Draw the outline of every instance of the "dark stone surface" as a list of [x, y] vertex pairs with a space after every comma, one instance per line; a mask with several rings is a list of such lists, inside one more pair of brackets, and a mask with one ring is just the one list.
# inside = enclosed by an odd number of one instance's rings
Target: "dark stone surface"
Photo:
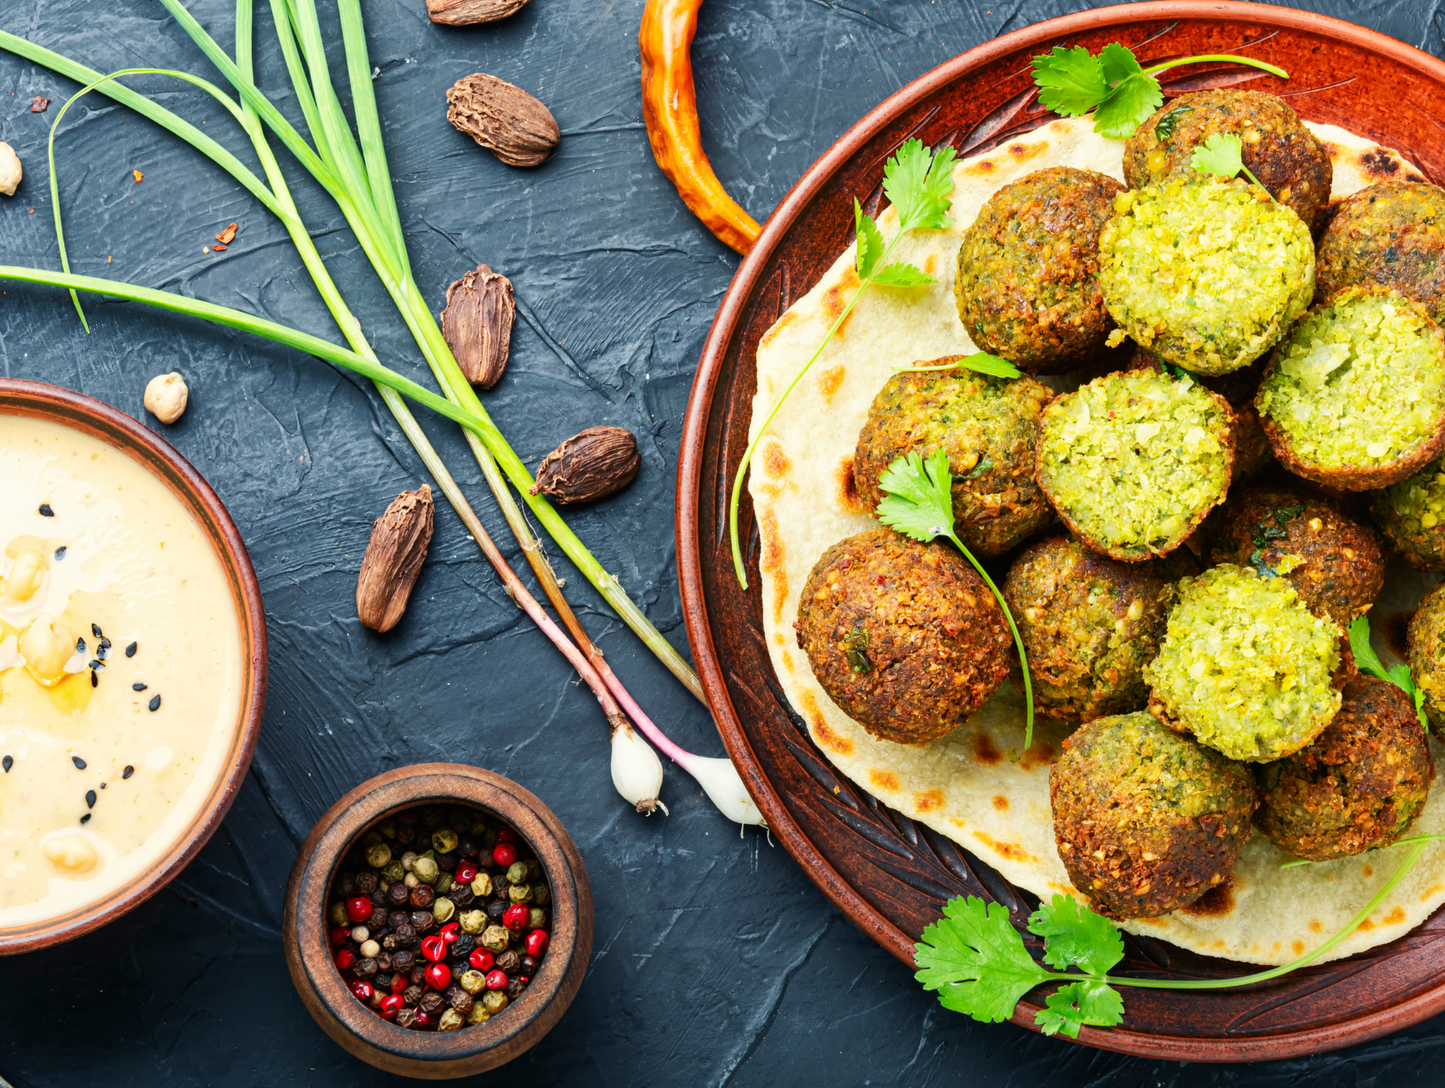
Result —
[[[1193, 1067], [1123, 1058], [944, 1013], [897, 962], [854, 929], [763, 835], [727, 825], [683, 774], [671, 768], [664, 794], [673, 815], [645, 820], [629, 812], [611, 789], [603, 724], [592, 697], [506, 597], [450, 509], [439, 505], [436, 538], [406, 619], [387, 638], [356, 623], [353, 587], [370, 524], [395, 494], [422, 479], [417, 460], [370, 388], [292, 351], [134, 306], [88, 299], [94, 334], [85, 337], [62, 293], [8, 284], [0, 298], [0, 371], [83, 390], [157, 426], [211, 480], [239, 523], [264, 587], [272, 649], [270, 703], [254, 767], [224, 827], [175, 884], [126, 918], [58, 950], [0, 961], [0, 1075], [14, 1085], [376, 1085], [392, 1079], [346, 1056], [311, 1022], [292, 989], [279, 948], [281, 896], [296, 847], [319, 815], [350, 786], [390, 766], [445, 758], [509, 774], [548, 801], [573, 833], [588, 863], [598, 908], [592, 968], [574, 1007], [534, 1052], [475, 1084], [662, 1085], [902, 1084], [1405, 1085], [1432, 1083], [1445, 1046], [1445, 1019], [1334, 1055], [1255, 1067]], [[672, 499], [680, 419], [701, 342], [737, 259], [699, 227], [651, 162], [641, 121], [635, 37], [642, 1], [537, 0], [504, 25], [461, 30], [432, 27], [419, 0], [373, 0], [365, 5], [392, 168], [421, 289], [439, 309], [448, 283], [483, 260], [514, 279], [520, 311], [508, 375], [486, 401], [513, 443], [530, 460], [588, 424], [619, 424], [639, 434], [645, 467], [627, 492], [570, 516], [573, 526], [678, 645], [683, 645], [672, 546]], [[702, 10], [695, 57], [704, 128], [719, 176], [761, 218], [828, 143], [883, 97], [944, 59], [989, 37], [1083, 5], [1057, 1], [711, 0]], [[148, 123], [94, 97], [71, 109], [57, 146], [75, 270], [193, 294], [339, 339], [279, 224], [217, 168]], [[104, 71], [146, 64], [215, 75], [159, 5], [146, 0], [0, 0], [0, 25]], [[45, 162], [45, 133], [73, 84], [0, 53], [0, 131], [28, 168], [23, 189], [0, 207], [0, 263], [57, 267]], [[478, 69], [522, 85], [551, 106], [565, 134], [558, 156], [534, 172], [506, 168], [445, 123], [444, 89]], [[303, 214], [367, 334], [386, 362], [426, 380], [420, 357], [335, 209], [309, 182], [295, 184]], [[667, 676], [574, 573], [568, 590], [623, 679], [680, 743], [711, 756], [722, 749], [704, 709]], [[1440, 55], [1440, 6], [1340, 2], [1318, 4]], [[229, 117], [203, 94], [154, 76], [133, 81], [253, 162]], [[140, 409], [146, 379], [179, 368], [191, 383], [191, 409], [175, 428], [161, 428]], [[453, 428], [427, 424], [498, 540], [507, 532]], [[267, 14], [257, 17], [263, 87], [296, 118]], [[229, 45], [234, 9], [222, 0], [190, 6]], [[226, 254], [201, 252], [230, 220], [241, 230]], [[28, 112], [35, 94], [55, 99], [48, 115]]]

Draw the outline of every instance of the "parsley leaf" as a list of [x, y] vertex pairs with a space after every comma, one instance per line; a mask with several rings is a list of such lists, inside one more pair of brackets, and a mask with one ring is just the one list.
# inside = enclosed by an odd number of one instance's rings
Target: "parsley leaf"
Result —
[[1358, 670], [1370, 676], [1392, 683], [1410, 696], [1422, 726], [1428, 733], [1430, 728], [1428, 720], [1423, 710], [1424, 694], [1414, 683], [1408, 665], [1399, 663], [1387, 669], [1373, 648], [1368, 618], [1362, 614], [1349, 623], [1348, 633], [1351, 649]]
[[1005, 907], [972, 896], [955, 898], [945, 906], [943, 918], [927, 927], [915, 949], [916, 978], [926, 989], [939, 991], [940, 1002], [947, 1008], [986, 1022], [999, 1022], [1009, 1018], [1024, 994], [1048, 979], [1048, 974], [1029, 954]]
[[1107, 983], [1088, 981], [1068, 983], [1046, 999], [1045, 1008], [1036, 1013], [1035, 1022], [1047, 1036], [1061, 1032], [1077, 1039], [1081, 1027], [1085, 1025], [1106, 1027], [1117, 1025], [1122, 1021], [1124, 1008], [1121, 995]]
[[1242, 155], [1242, 138], [1236, 134], [1216, 132], [1194, 148], [1191, 155], [1191, 164], [1194, 170], [1201, 173], [1209, 173], [1228, 178], [1235, 178], [1243, 168]]
[[947, 452], [939, 448], [926, 464], [921, 453], [915, 451], [892, 462], [880, 476], [878, 488], [888, 493], [877, 505], [876, 514], [879, 521], [913, 539], [925, 543], [939, 536], [952, 536], [954, 522], [951, 492], [951, 476]]
[[914, 287], [932, 284], [937, 281], [910, 263], [895, 262], [873, 272], [871, 282], [876, 285], [894, 287]]
[[1032, 64], [1036, 85], [1040, 88], [1039, 99], [1049, 110], [1070, 117], [1082, 115], [1092, 109], [1107, 96], [1108, 88], [1101, 61], [1082, 46], [1076, 46], [1071, 49], [1055, 46], [1050, 54], [1032, 57]]
[[854, 201], [856, 241], [855, 269], [860, 281], [867, 281], [872, 277], [874, 269], [884, 250], [884, 244], [881, 233], [875, 220], [863, 213], [861, 206], [855, 196]]
[[952, 166], [957, 157], [955, 149], [949, 145], [941, 146], [935, 155], [918, 139], [909, 139], [903, 143], [893, 157], [885, 163], [883, 189], [898, 214], [900, 233], [920, 228], [946, 229], [951, 223], [948, 213], [954, 188]]
[[1045, 938], [1044, 962], [1059, 969], [1077, 966], [1089, 973], [1102, 975], [1120, 961], [1124, 954], [1123, 942], [1118, 929], [1112, 922], [1067, 895], [1055, 894], [1050, 902], [1042, 902], [1029, 920], [1028, 929], [1034, 934]]

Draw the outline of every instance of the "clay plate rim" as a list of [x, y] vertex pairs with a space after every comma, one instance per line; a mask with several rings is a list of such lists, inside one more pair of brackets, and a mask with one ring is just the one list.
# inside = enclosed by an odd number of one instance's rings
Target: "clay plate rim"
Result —
[[248, 663], [239, 719], [225, 762], [227, 769], [213, 786], [201, 810], [178, 840], [135, 880], [104, 899], [61, 916], [9, 930], [0, 929], [0, 955], [27, 952], [74, 939], [120, 917], [158, 892], [195, 857], [224, 819], [249, 768], [259, 736], [265, 704], [268, 670], [266, 625], [260, 587], [240, 533], [220, 499], [197, 470], [170, 444], [118, 409], [74, 391], [34, 381], [0, 378], [0, 415], [24, 415], [55, 422], [104, 441], [138, 461], [167, 486], [202, 525], [225, 570], [242, 630], [243, 654]]
[[[1158, 0], [1091, 10], [1048, 20], [989, 41], [944, 63], [901, 89], [857, 122], [805, 172], [768, 219], [756, 245], [736, 271], [705, 342], [685, 416], [677, 480], [676, 544], [684, 618], [691, 647], [718, 729], [751, 794], [775, 834], [816, 885], [861, 928], [911, 968], [913, 940], [850, 885], [789, 814], [746, 736], [726, 684], [725, 671], [712, 637], [702, 563], [714, 551], [700, 537], [704, 457], [715, 392], [733, 340], [776, 250], [815, 200], [826, 193], [835, 174], [891, 124], [959, 80], [1008, 55], [1071, 36], [1146, 21], [1238, 23], [1302, 32], [1354, 47], [1414, 70], [1445, 90], [1445, 63], [1385, 35], [1327, 16], [1238, 0]], [[1251, 1038], [1167, 1037], [1122, 1027], [1104, 1030], [1084, 1028], [1078, 1041], [1103, 1049], [1170, 1060], [1237, 1061], [1287, 1058], [1345, 1046], [1402, 1029], [1445, 1009], [1444, 981], [1404, 1001], [1338, 1023]], [[746, 433], [750, 392], [729, 415], [723, 405], [726, 431]], [[1021, 1004], [1012, 1021], [1034, 1031], [1035, 1004]], [[749, 351], [739, 362], [744, 380], [755, 363]], [[728, 484], [742, 450], [738, 448], [726, 466]]]

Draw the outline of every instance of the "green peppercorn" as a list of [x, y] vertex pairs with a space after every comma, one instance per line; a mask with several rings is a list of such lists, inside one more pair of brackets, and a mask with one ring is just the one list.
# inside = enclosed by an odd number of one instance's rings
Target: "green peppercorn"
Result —
[[337, 927], [349, 927], [351, 923], [347, 912], [346, 905], [343, 901], [339, 901], [331, 905], [329, 912], [329, 917], [332, 924]]
[[541, 878], [542, 874], [542, 867], [540, 862], [535, 859], [529, 859], [524, 864], [526, 865], [529, 882], [534, 882]]
[[391, 861], [391, 848], [384, 842], [378, 842], [369, 846], [366, 853], [367, 864], [376, 869], [382, 869]]
[[485, 974], [477, 970], [473, 969], [465, 972], [458, 980], [458, 984], [467, 992], [474, 995], [481, 993], [485, 988]]
[[416, 851], [408, 850], [401, 856], [401, 863], [405, 872], [410, 873], [412, 870], [414, 862], [420, 856]]
[[546, 923], [546, 912], [540, 908], [533, 906], [530, 911], [528, 926], [529, 929], [543, 928]]
[[388, 882], [393, 883], [403, 880], [406, 874], [406, 871], [399, 859], [392, 859], [382, 870], [382, 875]]
[[489, 1019], [491, 1015], [485, 1008], [481, 1001], [475, 1002], [471, 1011], [466, 1018], [466, 1024], [471, 1025], [482, 1023]]
[[423, 855], [413, 863], [412, 873], [420, 883], [431, 884], [435, 882], [441, 871], [434, 859]]
[[507, 870], [506, 877], [509, 882], [515, 884], [528, 882], [528, 868], [525, 862], [518, 861], [511, 865]]
[[466, 1021], [463, 1015], [453, 1008], [446, 1008], [437, 1023], [437, 1032], [444, 1032], [455, 1031], [462, 1027]]
[[501, 925], [491, 925], [484, 930], [480, 938], [482, 945], [495, 953], [505, 951], [508, 945], [510, 934], [506, 927]]
[[509, 1003], [505, 994], [499, 990], [490, 990], [482, 995], [480, 1003], [491, 1015], [495, 1015], [505, 1009]]
[[373, 830], [364, 834], [362, 838], [362, 845], [367, 848], [382, 843], [382, 838], [380, 834]]
[[548, 903], [550, 899], [550, 890], [547, 884], [543, 883], [539, 883], [533, 886], [533, 891], [532, 902], [538, 905], [544, 905]]
[[394, 820], [386, 820], [380, 825], [378, 829], [383, 838], [390, 841], [395, 841], [397, 832], [396, 824]]
[[432, 909], [433, 916], [438, 923], [445, 924], [451, 919], [455, 911], [455, 905], [451, 899], [443, 897], [435, 900]]
[[508, 888], [507, 893], [510, 900], [514, 903], [519, 903], [526, 902], [532, 899], [532, 890], [530, 885], [526, 884], [511, 884]]
[[485, 897], [491, 895], [493, 890], [493, 883], [491, 875], [485, 872], [479, 872], [470, 885], [473, 895], [480, 897]]
[[485, 849], [489, 851], [494, 847], [497, 841], [498, 831], [496, 827], [488, 824], [481, 834]]
[[459, 920], [461, 932], [475, 936], [481, 932], [486, 926], [486, 916], [483, 910], [472, 910], [461, 913]]
[[434, 849], [439, 853], [449, 853], [455, 849], [459, 841], [457, 833], [449, 827], [440, 827], [432, 833], [431, 840]]
[[471, 825], [470, 834], [474, 836], [481, 836], [485, 834], [486, 828], [486, 824], [484, 820], [478, 819]]
[[433, 884], [434, 891], [439, 895], [444, 895], [451, 890], [455, 883], [453, 875], [447, 871], [442, 871]]

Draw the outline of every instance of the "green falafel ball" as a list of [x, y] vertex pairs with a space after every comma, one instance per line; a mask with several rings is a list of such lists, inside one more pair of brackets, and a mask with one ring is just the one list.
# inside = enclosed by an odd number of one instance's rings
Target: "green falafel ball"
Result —
[[[1002, 554], [1054, 520], [1054, 513], [1035, 480], [1035, 443], [1040, 415], [1052, 392], [1033, 378], [999, 379], [961, 368], [953, 370], [901, 372], [891, 377], [875, 397], [857, 443], [853, 464], [854, 481], [860, 496], [872, 509], [883, 497], [877, 481], [895, 459], [917, 451], [927, 460], [940, 448], [949, 456], [956, 532], [969, 548], [982, 555]], [[935, 359], [933, 366], [959, 358]]]
[[1111, 374], [1054, 399], [1044, 410], [1038, 442], [1037, 478], [1041, 487], [1070, 529], [1089, 547], [1122, 561], [1140, 561], [1167, 554], [1179, 546], [1225, 496], [1232, 475], [1234, 415], [1225, 400], [1192, 380], [1143, 369]]
[[1445, 731], [1445, 583], [1431, 591], [1420, 604], [1408, 627], [1407, 644], [1407, 658], [1414, 683], [1424, 696], [1423, 708], [1431, 724], [1437, 732]]
[[1324, 485], [1349, 490], [1379, 489], [1402, 481], [1439, 456], [1445, 445], [1445, 335], [1420, 304], [1386, 288], [1350, 288], [1303, 318], [1270, 358], [1255, 401], [1274, 454], [1290, 472]]
[[1386, 539], [1413, 568], [1424, 571], [1445, 572], [1445, 460], [1430, 463], [1407, 479], [1371, 494], [1369, 511], [1373, 521]]
[[1155, 917], [1188, 905], [1228, 877], [1250, 832], [1249, 821], [1255, 807], [1255, 786], [1249, 768], [1164, 727], [1145, 711], [1096, 719], [1084, 725], [1065, 741], [1063, 754], [1050, 768], [1050, 794], [1057, 850], [1073, 885], [1094, 901], [1095, 910], [1115, 919]]
[[1377, 182], [1350, 195], [1338, 206], [1321, 238], [1317, 251], [1316, 278], [1317, 298], [1324, 300], [1351, 286], [1385, 285], [1425, 305], [1434, 321], [1445, 319], [1445, 188], [1422, 182], [1390, 179]]
[[1248, 365], [1275, 344], [1308, 305], [1314, 292], [1314, 251], [1309, 229], [1292, 210], [1274, 201], [1259, 187], [1246, 182], [1198, 175], [1174, 177], [1115, 198], [1116, 215], [1101, 232], [1099, 282], [1110, 315], [1130, 337], [1168, 362], [1205, 375], [1224, 374]]
[[1427, 738], [1409, 696], [1392, 682], [1358, 675], [1345, 686], [1341, 711], [1313, 743], [1290, 756], [1261, 766], [1258, 773], [1260, 805], [1254, 819], [1260, 830], [1276, 844], [1302, 858], [1324, 862], [1393, 843], [1406, 832], [1424, 804], [1435, 775]]
[[1286, 580], [1260, 577], [1251, 569], [1223, 563], [1194, 578], [1183, 578], [1159, 653], [1143, 672], [1151, 688], [1150, 711], [1171, 727], [1189, 731], [1202, 743], [1235, 760], [1264, 762], [1284, 757], [1311, 743], [1330, 722], [1342, 703], [1335, 682], [1342, 663], [1342, 629], [1336, 621], [1312, 614]]

